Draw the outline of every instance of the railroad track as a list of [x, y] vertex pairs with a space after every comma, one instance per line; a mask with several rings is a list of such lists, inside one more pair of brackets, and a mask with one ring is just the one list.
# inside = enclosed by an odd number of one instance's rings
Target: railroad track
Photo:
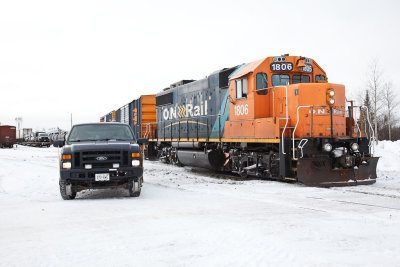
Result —
[[332, 202], [336, 202], [340, 203], [356, 205], [367, 206], [377, 208], [387, 209], [392, 210], [400, 211], [400, 208], [386, 206], [380, 205], [371, 204], [358, 202], [352, 201], [341, 200], [324, 198], [318, 197], [314, 197], [308, 196], [307, 198], [311, 199], [322, 200]]
[[[400, 199], [400, 195], [387, 194], [379, 192], [374, 192], [366, 191], [354, 190], [350, 189], [345, 191], [348, 192], [362, 194], [367, 195], [371, 195], [385, 197], [397, 199]], [[332, 188], [330, 189], [334, 189], [336, 188]], [[380, 189], [382, 189], [381, 187]], [[385, 189], [384, 187], [383, 189]]]

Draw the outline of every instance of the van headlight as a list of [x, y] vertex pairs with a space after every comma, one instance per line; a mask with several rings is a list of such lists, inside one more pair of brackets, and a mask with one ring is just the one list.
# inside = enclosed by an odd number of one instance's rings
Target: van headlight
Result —
[[358, 143], [352, 143], [351, 145], [351, 149], [354, 151], [358, 151], [359, 150], [359, 146]]
[[329, 143], [325, 143], [323, 146], [323, 150], [327, 152], [333, 151], [332, 150], [332, 145]]
[[132, 161], [132, 165], [133, 167], [137, 167], [140, 166], [140, 160], [135, 159], [133, 160]]
[[72, 167], [71, 162], [63, 162], [62, 167], [63, 165], [63, 169], [71, 169], [71, 165]]

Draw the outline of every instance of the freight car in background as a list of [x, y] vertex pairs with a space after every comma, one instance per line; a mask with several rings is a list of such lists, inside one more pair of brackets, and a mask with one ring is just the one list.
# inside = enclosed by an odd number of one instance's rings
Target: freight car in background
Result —
[[15, 126], [5, 125], [1, 125], [0, 128], [0, 148], [9, 147], [7, 148], [12, 148], [15, 143], [16, 145], [16, 128]]
[[[144, 138], [146, 134], [148, 124], [156, 122], [156, 95], [143, 95], [138, 98], [114, 111], [111, 112], [104, 116], [100, 118], [100, 122], [118, 122], [122, 123], [129, 124], [135, 134], [136, 138]], [[148, 136], [151, 133], [147, 133]]]
[[33, 133], [32, 128], [23, 128], [23, 140], [21, 140], [22, 142], [25, 141], [29, 141], [32, 134]]
[[376, 167], [378, 158], [372, 156], [374, 136], [368, 136], [367, 128], [371, 128], [368, 111], [365, 107], [354, 106], [352, 102], [346, 102], [344, 85], [329, 83], [325, 72], [312, 58], [285, 55], [274, 57], [268, 57], [250, 63], [213, 72], [207, 78], [196, 81], [186, 80], [173, 84], [156, 95], [157, 122], [148, 122], [144, 136], [149, 138], [148, 157], [159, 157], [163, 162], [181, 165], [197, 166], [220, 171], [231, 171], [245, 177], [249, 175], [262, 178], [289, 181], [298, 181], [309, 186], [338, 186], [368, 184], [376, 182]]

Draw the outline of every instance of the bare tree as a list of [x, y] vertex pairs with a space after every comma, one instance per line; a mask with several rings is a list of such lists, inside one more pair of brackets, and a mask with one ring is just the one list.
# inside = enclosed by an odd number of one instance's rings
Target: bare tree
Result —
[[393, 89], [393, 86], [391, 81], [388, 82], [385, 82], [384, 86], [383, 84], [383, 100], [385, 107], [385, 115], [387, 124], [389, 141], [390, 140], [392, 140], [391, 130], [393, 125], [396, 123], [395, 109], [399, 108], [400, 103], [396, 97], [396, 95]]
[[369, 92], [370, 100], [371, 98], [372, 110], [373, 118], [372, 118], [374, 126], [374, 131], [377, 144], [378, 142], [378, 123], [377, 116], [379, 111], [381, 107], [381, 94], [380, 94], [382, 90], [382, 71], [379, 66], [378, 61], [379, 60], [375, 59], [371, 61], [367, 74], [367, 80], [366, 85]]

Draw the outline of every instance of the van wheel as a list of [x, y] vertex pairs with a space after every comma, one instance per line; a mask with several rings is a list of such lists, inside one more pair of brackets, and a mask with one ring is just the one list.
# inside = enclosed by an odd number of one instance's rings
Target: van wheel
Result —
[[77, 193], [71, 189], [69, 193], [69, 195], [67, 191], [67, 186], [68, 186], [64, 180], [60, 180], [59, 182], [60, 190], [61, 195], [63, 200], [70, 200], [75, 199]]
[[128, 186], [129, 194], [130, 197], [139, 197], [141, 192], [141, 185], [139, 185], [139, 189], [138, 191], [134, 191], [134, 182], [129, 182]]

